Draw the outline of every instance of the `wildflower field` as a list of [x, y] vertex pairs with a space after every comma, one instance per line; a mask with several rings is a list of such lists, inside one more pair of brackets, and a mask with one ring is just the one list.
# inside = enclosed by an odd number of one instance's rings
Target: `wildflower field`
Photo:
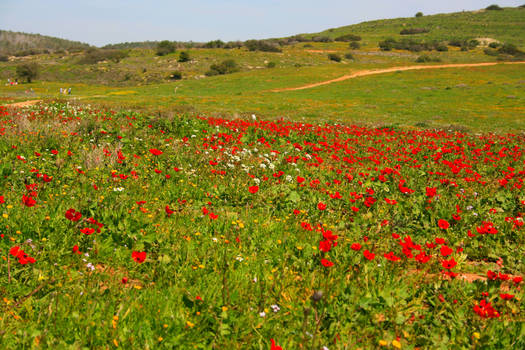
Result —
[[98, 110], [84, 106], [53, 103], [22, 109], [0, 108], [0, 348], [105, 349], [109, 348], [252, 349], [451, 349], [484, 348], [519, 349], [525, 347], [523, 274], [525, 259], [524, 211], [525, 134], [478, 134], [418, 129], [377, 128], [250, 118], [232, 120], [198, 115], [177, 115], [167, 118], [127, 111]]

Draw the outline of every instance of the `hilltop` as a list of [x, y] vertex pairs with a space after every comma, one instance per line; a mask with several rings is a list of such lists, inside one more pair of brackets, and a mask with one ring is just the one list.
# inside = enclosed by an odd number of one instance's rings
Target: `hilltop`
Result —
[[0, 30], [0, 54], [9, 55], [17, 55], [21, 56], [44, 52], [53, 52], [69, 50], [82, 50], [90, 48], [90, 45], [85, 43], [37, 34]]

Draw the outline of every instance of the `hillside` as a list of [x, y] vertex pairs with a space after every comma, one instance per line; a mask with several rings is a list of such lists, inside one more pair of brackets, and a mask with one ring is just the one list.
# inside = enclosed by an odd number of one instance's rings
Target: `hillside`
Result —
[[90, 47], [89, 44], [53, 37], [37, 34], [32, 34], [2, 30], [0, 30], [0, 54], [7, 54], [11, 55], [29, 53], [34, 53], [50, 51], [72, 50], [77, 49], [85, 49]]
[[[423, 40], [429, 40], [448, 41], [456, 39], [461, 40], [466, 40], [478, 38], [491, 38], [499, 41], [512, 43], [520, 47], [525, 47], [525, 8], [519, 7], [517, 8], [505, 8], [501, 11], [493, 11], [481, 10], [432, 15], [419, 17], [387, 19], [364, 22], [358, 24], [329, 29], [318, 33], [304, 34], [303, 36], [309, 38], [325, 36], [334, 39], [345, 34], [355, 34], [363, 37], [363, 42], [376, 47], [378, 42], [387, 38], [416, 37]], [[400, 35], [401, 30], [410, 28], [422, 28], [429, 29], [428, 33], [412, 35]]]

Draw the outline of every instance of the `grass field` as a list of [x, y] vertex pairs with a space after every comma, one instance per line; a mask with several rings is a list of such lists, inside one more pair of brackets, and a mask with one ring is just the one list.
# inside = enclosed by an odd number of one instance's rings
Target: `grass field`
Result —
[[[0, 63], [0, 79], [14, 78], [17, 64], [36, 61], [41, 66], [40, 77], [32, 83], [0, 86], [0, 349], [311, 349], [525, 349], [524, 297], [525, 253], [524, 223], [525, 203], [525, 64], [507, 64], [498, 57], [485, 55], [483, 46], [465, 52], [454, 46], [443, 52], [379, 51], [377, 43], [407, 27], [431, 28], [430, 33], [413, 36], [424, 40], [490, 38], [524, 47], [525, 8], [367, 22], [311, 35], [360, 34], [363, 48], [351, 51], [345, 42], [303, 42], [284, 47], [281, 53], [250, 52], [246, 49], [190, 49], [191, 62], [177, 63], [179, 53], [159, 57], [151, 50], [133, 50], [118, 63], [79, 64], [80, 54], [27, 56]], [[275, 92], [280, 89], [302, 87], [364, 71], [398, 67], [483, 62], [499, 63], [489, 66], [397, 71], [353, 78], [310, 88]], [[204, 77], [211, 64], [232, 58], [238, 62], [239, 73]], [[39, 104], [17, 109], [9, 103], [41, 99]], [[422, 53], [437, 59], [434, 63], [415, 63]], [[166, 77], [176, 70], [182, 72], [182, 80], [171, 81]], [[327, 58], [330, 52], [344, 57], [340, 63]], [[61, 88], [72, 88], [72, 95], [58, 94]]]

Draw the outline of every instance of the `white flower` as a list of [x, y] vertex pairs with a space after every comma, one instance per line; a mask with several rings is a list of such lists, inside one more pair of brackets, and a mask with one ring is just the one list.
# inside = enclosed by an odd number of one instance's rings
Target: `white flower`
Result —
[[285, 179], [286, 179], [287, 182], [292, 182], [293, 178], [289, 175], [287, 175]]
[[117, 187], [112, 189], [114, 190], [112, 191], [116, 192], [120, 192], [124, 190], [124, 188], [122, 187]]
[[213, 237], [212, 240], [213, 242], [217, 242], [219, 240], [215, 237]]
[[263, 311], [259, 313], [260, 318], [261, 317], [265, 317], [266, 315], [267, 314]]
[[280, 311], [280, 307], [278, 305], [274, 304], [270, 306], [270, 307], [274, 313], [278, 313], [276, 312]]
[[253, 115], [251, 116], [253, 120], [256, 120], [256, 115], [255, 114], [251, 114]]
[[242, 262], [244, 260], [241, 256], [237, 256], [235, 259], [240, 262]]

